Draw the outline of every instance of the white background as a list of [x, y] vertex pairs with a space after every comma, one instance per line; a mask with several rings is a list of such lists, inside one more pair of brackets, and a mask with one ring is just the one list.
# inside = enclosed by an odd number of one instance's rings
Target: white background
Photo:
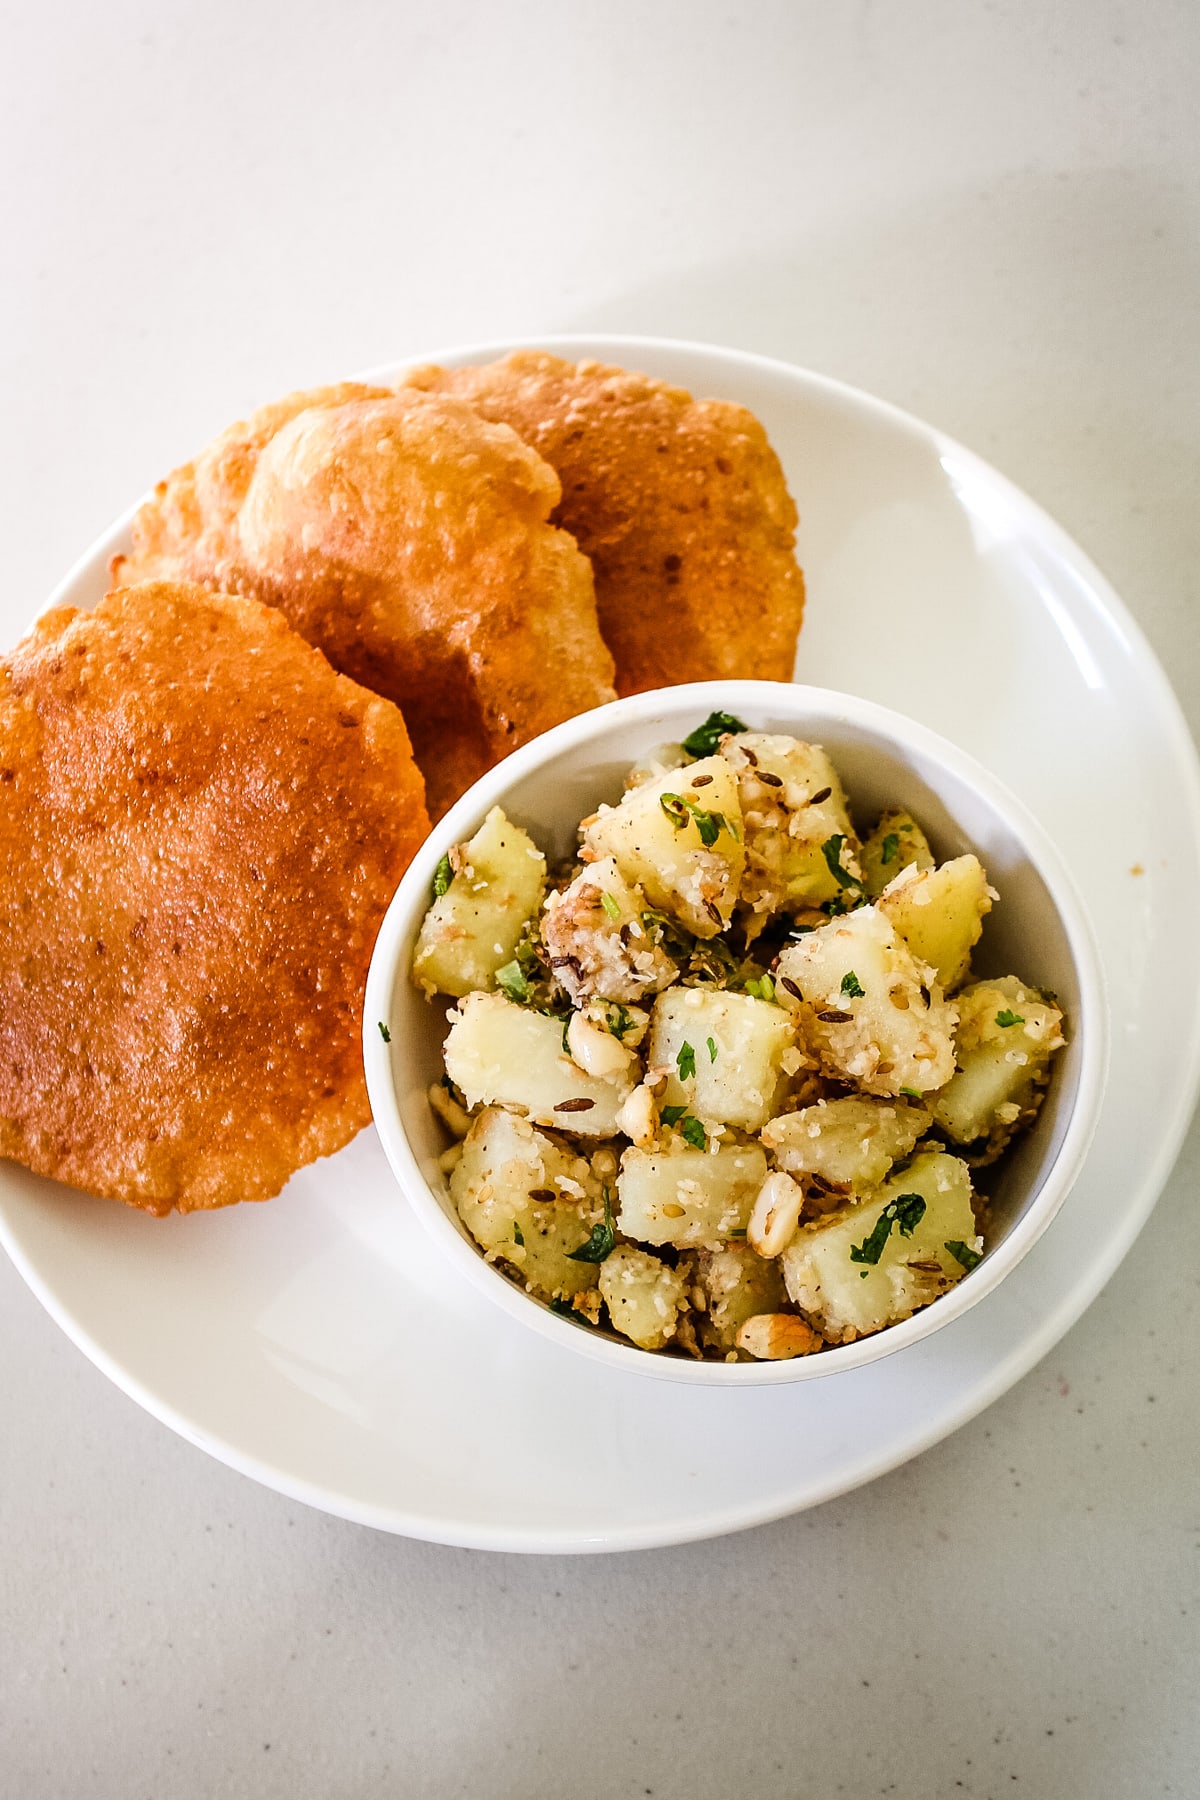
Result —
[[[598, 329], [693, 337], [771, 353], [862, 385], [933, 420], [991, 459], [1060, 518], [1115, 582], [1166, 663], [1194, 729], [1200, 716], [1195, 600], [1200, 482], [1200, 134], [1195, 123], [1200, 12], [1169, 0], [771, 4], [341, 4], [44, 3], [0, 14], [0, 505], [4, 522], [3, 643], [13, 643], [61, 574], [117, 511], [232, 418], [290, 389], [466, 339]], [[134, 1408], [61, 1336], [7, 1265], [0, 1269], [0, 1788], [26, 1800], [415, 1795], [541, 1800], [777, 1800], [844, 1795], [1142, 1797], [1196, 1793], [1200, 1586], [1197, 1132], [1120, 1275], [1056, 1352], [989, 1413], [900, 1472], [815, 1512], [717, 1544], [587, 1561], [489, 1556], [394, 1540], [305, 1511], [213, 1463]]]

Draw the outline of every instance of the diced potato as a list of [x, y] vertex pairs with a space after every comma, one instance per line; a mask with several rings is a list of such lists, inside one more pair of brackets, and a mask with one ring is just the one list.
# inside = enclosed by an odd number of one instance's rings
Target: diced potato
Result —
[[950, 993], [967, 978], [971, 951], [981, 934], [983, 917], [991, 908], [992, 900], [984, 870], [974, 854], [968, 854], [925, 871], [913, 866], [901, 872], [882, 893], [877, 906], [909, 946], [916, 960], [933, 969], [944, 991]]
[[863, 842], [859, 859], [867, 894], [875, 899], [904, 868], [911, 866], [924, 870], [935, 867], [935, 860], [924, 831], [908, 811], [889, 808], [883, 813], [874, 829]]
[[717, 755], [662, 774], [627, 792], [617, 807], [602, 807], [583, 834], [582, 855], [592, 863], [611, 856], [628, 883], [643, 890], [651, 906], [671, 915], [701, 939], [715, 936], [732, 918], [745, 860], [737, 782], [729, 763]]
[[960, 1019], [956, 1042], [957, 1072], [936, 1098], [933, 1117], [939, 1128], [956, 1143], [972, 1146], [978, 1159], [993, 1160], [1016, 1132], [1036, 1116], [1053, 1053], [1064, 1044], [1061, 1009], [1041, 994], [1013, 977], [1004, 977], [967, 987], [958, 996]]
[[658, 991], [676, 979], [679, 969], [641, 922], [648, 901], [641, 889], [629, 887], [612, 857], [605, 857], [584, 869], [563, 892], [549, 895], [542, 919], [542, 937], [558, 979], [576, 1004], [598, 997], [618, 1002], [635, 1002]]
[[615, 1134], [617, 1113], [636, 1083], [636, 1064], [631, 1060], [625, 1071], [604, 1079], [586, 1075], [563, 1051], [563, 1022], [518, 1005], [500, 994], [473, 994], [464, 997], [450, 1016], [452, 1023], [444, 1048], [445, 1069], [471, 1109], [481, 1103], [501, 1105], [524, 1114], [534, 1122], [588, 1137], [609, 1137]]
[[[801, 1229], [781, 1257], [789, 1297], [831, 1342], [840, 1342], [880, 1330], [907, 1317], [953, 1285], [967, 1271], [951, 1243], [971, 1262], [983, 1250], [971, 1204], [971, 1175], [962, 1160], [939, 1152], [922, 1155], [862, 1202], [841, 1209]], [[886, 1225], [881, 1216], [891, 1206], [896, 1214]]]
[[675, 1335], [679, 1312], [685, 1300], [685, 1281], [678, 1271], [670, 1268], [659, 1259], [632, 1246], [617, 1245], [599, 1268], [599, 1290], [608, 1309], [613, 1329], [648, 1351], [660, 1349]]
[[461, 852], [461, 865], [446, 893], [434, 900], [422, 923], [413, 960], [413, 980], [429, 993], [440, 992], [455, 996], [492, 988], [496, 971], [512, 960], [525, 923], [536, 913], [544, 890], [546, 860], [525, 831], [509, 822], [500, 807], [494, 807]]
[[732, 1243], [716, 1250], [698, 1250], [691, 1265], [692, 1279], [703, 1295], [704, 1303], [694, 1319], [696, 1333], [703, 1345], [727, 1352], [735, 1347], [738, 1331], [746, 1319], [757, 1314], [776, 1311], [787, 1302], [778, 1261], [760, 1258], [746, 1243]]
[[840, 837], [840, 865], [849, 879], [859, 877], [856, 844], [842, 783], [822, 748], [785, 735], [745, 732], [727, 740], [721, 753], [736, 770], [746, 841], [746, 870], [742, 884], [741, 904], [752, 914], [763, 915], [818, 905], [835, 897], [843, 889], [822, 846]]
[[667, 771], [677, 770], [690, 765], [692, 759], [681, 743], [663, 743], [643, 753], [626, 774], [623, 786], [627, 790], [637, 787], [657, 778]]
[[793, 1175], [815, 1177], [833, 1187], [851, 1187], [860, 1192], [883, 1181], [895, 1160], [909, 1154], [930, 1124], [931, 1114], [925, 1104], [847, 1097], [824, 1101], [772, 1120], [762, 1131], [762, 1141], [782, 1169]]
[[646, 1243], [683, 1245], [718, 1244], [733, 1235], [744, 1235], [752, 1206], [767, 1172], [765, 1155], [757, 1145], [723, 1147], [714, 1152], [679, 1145], [670, 1151], [657, 1152], [629, 1149], [622, 1158], [618, 1183], [619, 1204], [618, 1227], [624, 1235]]
[[954, 1070], [953, 1032], [957, 1014], [925, 967], [917, 963], [904, 941], [876, 905], [866, 905], [831, 921], [785, 948], [778, 962], [776, 996], [797, 1011], [800, 1034], [827, 1074], [854, 1082], [870, 1094], [919, 1096], [946, 1084]]
[[[685, 1105], [701, 1119], [735, 1125], [751, 1132], [759, 1129], [771, 1115], [784, 1080], [779, 1060], [795, 1039], [795, 1026], [787, 1010], [749, 995], [711, 988], [675, 988], [660, 996], [653, 1009], [648, 1055], [651, 1068], [669, 1067], [672, 1071], [660, 1100], [665, 1105]], [[683, 1078], [681, 1068], [693, 1071]]]
[[547, 1299], [570, 1296], [595, 1286], [596, 1265], [572, 1260], [572, 1254], [588, 1242], [593, 1226], [604, 1217], [599, 1186], [574, 1159], [525, 1120], [491, 1107], [478, 1116], [462, 1146], [462, 1156], [450, 1178], [450, 1192], [464, 1225], [491, 1260], [502, 1259], [516, 1269], [532, 1291]]

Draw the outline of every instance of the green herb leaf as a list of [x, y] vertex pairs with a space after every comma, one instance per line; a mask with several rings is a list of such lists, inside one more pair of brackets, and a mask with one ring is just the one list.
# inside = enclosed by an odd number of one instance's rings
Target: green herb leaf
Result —
[[839, 887], [844, 891], [861, 892], [862, 884], [860, 880], [852, 875], [842, 866], [841, 855], [845, 840], [844, 834], [832, 834], [820, 847], [827, 865]]
[[843, 976], [840, 987], [841, 994], [850, 998], [863, 997], [866, 992], [853, 971], [849, 971]]
[[559, 1316], [567, 1319], [577, 1325], [590, 1329], [591, 1321], [575, 1309], [569, 1301], [556, 1297], [549, 1302], [550, 1310]]
[[737, 836], [723, 813], [705, 811], [693, 799], [673, 793], [664, 793], [660, 798], [660, 806], [677, 830], [685, 828], [690, 819], [695, 821], [703, 846], [710, 847], [715, 844], [721, 830], [725, 829]]
[[680, 1079], [685, 1080], [696, 1077], [696, 1062], [695, 1051], [690, 1042], [685, 1041], [681, 1046], [677, 1056], [677, 1063]]
[[618, 1003], [606, 1003], [605, 1016], [606, 1027], [610, 1033], [620, 1040], [632, 1030], [634, 1021], [627, 1007]]
[[568, 1036], [571, 1019], [573, 1015], [569, 1013], [564, 1017], [561, 1038], [562, 1050], [565, 1055], [570, 1056], [569, 1038]]
[[663, 1124], [669, 1127], [674, 1127], [687, 1112], [687, 1105], [670, 1105], [661, 1108], [661, 1117]]
[[902, 1236], [909, 1237], [926, 1212], [926, 1200], [918, 1194], [905, 1194], [899, 1196], [884, 1207], [871, 1233], [862, 1243], [851, 1247], [850, 1260], [855, 1263], [878, 1264], [894, 1224], [898, 1226]]
[[886, 866], [898, 856], [900, 842], [898, 834], [893, 832], [885, 835], [882, 841], [881, 850], [881, 865]]
[[996, 1014], [995, 1019], [997, 1026], [1004, 1028], [1025, 1023], [1025, 1018], [1008, 1009], [1003, 1009]]
[[901, 1086], [900, 1093], [916, 1100], [922, 1100], [924, 1097], [922, 1092], [910, 1086]]
[[685, 1140], [695, 1148], [702, 1150], [707, 1146], [707, 1136], [704, 1128], [700, 1120], [692, 1116], [684, 1117], [680, 1127], [681, 1133]]
[[453, 874], [449, 854], [443, 855], [437, 866], [432, 883], [432, 895], [435, 900], [441, 897], [448, 891], [453, 879]]
[[704, 723], [683, 740], [682, 747], [690, 755], [698, 759], [713, 755], [718, 749], [720, 739], [723, 735], [743, 732], [749, 729], [746, 724], [734, 716], [720, 711], [713, 711]]
[[519, 1246], [523, 1247], [525, 1243], [524, 1236], [519, 1222], [514, 1221], [513, 1230], [513, 1236], [515, 1243]]
[[718, 1052], [718, 1048], [714, 1038], [710, 1036], [706, 1040], [710, 1063], [715, 1063]]
[[615, 921], [621, 919], [621, 906], [615, 897], [606, 891], [601, 893], [601, 903], [606, 914]]
[[748, 1235], [746, 1228], [734, 1228], [727, 1234], [729, 1238], [744, 1238]]
[[593, 1227], [588, 1241], [574, 1252], [568, 1253], [568, 1259], [591, 1264], [601, 1264], [611, 1253], [616, 1244], [610, 1206], [609, 1189], [604, 1189], [604, 1220]]
[[389, 1028], [383, 1021], [378, 1021], [378, 1027], [383, 1041], [386, 1045], [391, 1042], [391, 1036]]
[[972, 1270], [982, 1259], [982, 1255], [959, 1240], [945, 1241], [944, 1247], [962, 1266], [966, 1270]]
[[530, 994], [529, 984], [525, 974], [518, 961], [514, 959], [497, 970], [495, 974], [496, 985], [510, 1000], [522, 1004], [528, 1001]]

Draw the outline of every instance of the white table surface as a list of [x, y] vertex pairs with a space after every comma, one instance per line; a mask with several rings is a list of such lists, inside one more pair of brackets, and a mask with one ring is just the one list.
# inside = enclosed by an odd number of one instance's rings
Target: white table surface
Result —
[[[1194, 572], [1200, 564], [1200, 390], [1196, 336], [1200, 187], [1195, 91], [1200, 15], [1186, 0], [668, 4], [655, 0], [416, 4], [47, 0], [6, 14], [0, 68], [0, 473], [5, 545], [0, 642], [12, 643], [65, 568], [136, 494], [247, 407], [293, 388], [458, 340], [594, 329], [690, 336], [772, 353], [865, 386], [931, 419], [989, 457], [1061, 519], [1113, 579], [1169, 669], [1194, 729], [1200, 715]], [[685, 1549], [581, 1560], [489, 1556], [392, 1539], [304, 1510], [214, 1463], [135, 1408], [61, 1335], [7, 1264], [0, 1268], [0, 1792], [30, 1800], [413, 1795], [543, 1800], [777, 1800], [843, 1795], [1125, 1797], [1197, 1794], [1200, 1543], [1198, 1322], [1200, 1134], [1195, 1129], [1153, 1218], [1107, 1292], [1038, 1370], [958, 1436], [870, 1488], [769, 1528]]]

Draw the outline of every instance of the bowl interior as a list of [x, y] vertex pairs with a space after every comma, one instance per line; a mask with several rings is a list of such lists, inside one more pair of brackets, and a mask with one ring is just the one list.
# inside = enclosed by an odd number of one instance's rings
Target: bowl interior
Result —
[[[491, 1296], [584, 1351], [602, 1339], [650, 1374], [703, 1379], [706, 1371], [722, 1381], [803, 1378], [885, 1355], [958, 1314], [1007, 1270], [1027, 1245], [996, 1256], [1020, 1225], [1030, 1244], [1067, 1191], [1065, 1187], [1045, 1206], [1046, 1181], [1063, 1150], [1076, 1109], [1089, 1030], [1077, 951], [1050, 883], [1059, 881], [1028, 841], [1038, 833], [1013, 800], [964, 756], [921, 728], [871, 704], [818, 690], [761, 683], [708, 684], [633, 698], [558, 728], [493, 771], [442, 820], [404, 878], [381, 937], [377, 957], [390, 965], [390, 989], [373, 984], [388, 1008], [391, 1044], [385, 1058], [397, 1117], [388, 1121], [386, 1092], [374, 1110], [390, 1155], [390, 1125], [398, 1124], [442, 1218], [431, 1217], [428, 1202], [407, 1183], [417, 1209], [468, 1274], [484, 1278]], [[636, 758], [656, 745], [678, 740], [720, 704], [757, 729], [791, 733], [824, 745], [844, 781], [858, 825], [867, 827], [887, 803], [910, 806], [927, 831], [939, 860], [974, 849], [1001, 898], [987, 919], [974, 962], [978, 975], [1012, 973], [1061, 997], [1070, 1032], [1037, 1122], [982, 1183], [991, 1203], [987, 1259], [947, 1295], [908, 1321], [873, 1337], [789, 1364], [702, 1364], [638, 1350], [622, 1339], [577, 1329], [484, 1264], [459, 1220], [437, 1161], [448, 1141], [427, 1105], [427, 1086], [439, 1078], [448, 1000], [426, 1001], [409, 980], [411, 946], [428, 902], [431, 873], [447, 846], [470, 836], [492, 804], [499, 804], [554, 860], [573, 851], [578, 819], [621, 794], [624, 775]], [[375, 1014], [368, 1013], [368, 1073], [380, 1052], [370, 1044]], [[1040, 1198], [1046, 1214], [1035, 1232], [1026, 1228]]]

